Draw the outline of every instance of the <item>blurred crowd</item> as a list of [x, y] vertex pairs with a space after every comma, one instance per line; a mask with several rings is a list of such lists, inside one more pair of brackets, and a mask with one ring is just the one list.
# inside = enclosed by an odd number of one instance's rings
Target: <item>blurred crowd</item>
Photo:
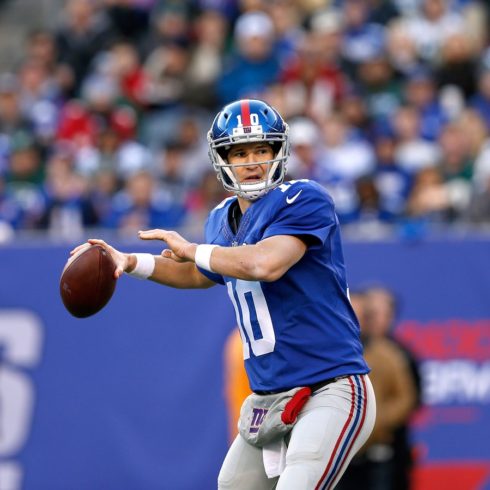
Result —
[[395, 229], [408, 236], [449, 224], [490, 227], [490, 68], [489, 3], [480, 0], [67, 0], [61, 12], [53, 12], [55, 27], [39, 26], [27, 33], [16, 65], [0, 73], [0, 239], [14, 238], [19, 231], [45, 230], [57, 238], [76, 239], [89, 228], [101, 227], [131, 237], [138, 228], [200, 228], [209, 210], [226, 196], [208, 159], [206, 133], [217, 110], [225, 103], [240, 97], [259, 97], [274, 105], [289, 122], [292, 150], [288, 178], [313, 178], [326, 187], [333, 196], [341, 222], [378, 237]]

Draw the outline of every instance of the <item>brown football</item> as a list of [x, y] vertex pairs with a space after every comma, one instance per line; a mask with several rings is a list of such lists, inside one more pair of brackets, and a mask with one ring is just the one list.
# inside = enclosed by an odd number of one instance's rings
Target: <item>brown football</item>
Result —
[[80, 251], [69, 259], [62, 272], [60, 282], [60, 294], [64, 305], [71, 314], [78, 318], [84, 318], [93, 315], [102, 309], [108, 302], [114, 293], [116, 282], [114, 275], [116, 265], [108, 252], [102, 247], [98, 245], [92, 245]]

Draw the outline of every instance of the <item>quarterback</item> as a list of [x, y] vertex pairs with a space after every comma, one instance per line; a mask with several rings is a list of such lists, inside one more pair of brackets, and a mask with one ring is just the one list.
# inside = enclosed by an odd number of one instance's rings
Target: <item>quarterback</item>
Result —
[[276, 488], [280, 490], [332, 489], [337, 484], [350, 461], [371, 434], [375, 417], [375, 400], [359, 337], [359, 326], [349, 300], [339, 226], [332, 199], [320, 185], [310, 180], [284, 181], [289, 147], [288, 125], [274, 108], [261, 100], [239, 100], [225, 106], [216, 116], [208, 134], [210, 158], [223, 186], [234, 194], [211, 211], [205, 226], [205, 244], [191, 243], [175, 231], [157, 229], [138, 232], [142, 240], [162, 240], [167, 245], [160, 255], [122, 253], [100, 239], [90, 239], [89, 243], [103, 245], [115, 259], [117, 278], [124, 273], [176, 288], [206, 288], [219, 284], [224, 285], [235, 310], [243, 345], [243, 356], [252, 393], [242, 407], [239, 425], [240, 431], [228, 452], [218, 477], [218, 489], [258, 490]]

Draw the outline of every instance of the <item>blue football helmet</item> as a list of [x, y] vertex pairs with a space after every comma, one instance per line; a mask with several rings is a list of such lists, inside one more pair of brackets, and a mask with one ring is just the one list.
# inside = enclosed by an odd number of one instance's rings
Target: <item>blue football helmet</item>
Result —
[[[289, 156], [289, 129], [287, 124], [275, 109], [261, 100], [243, 99], [226, 105], [216, 116], [208, 133], [209, 155], [219, 179], [226, 190], [236, 193], [240, 197], [253, 201], [259, 198], [269, 191], [282, 183], [285, 177], [287, 160]], [[234, 170], [239, 165], [230, 165], [227, 161], [227, 155], [232, 145], [265, 141], [272, 146], [275, 155], [274, 159], [263, 163], [269, 166], [265, 179], [259, 182], [249, 183], [240, 183]], [[240, 164], [240, 166], [246, 166], [251, 164]]]

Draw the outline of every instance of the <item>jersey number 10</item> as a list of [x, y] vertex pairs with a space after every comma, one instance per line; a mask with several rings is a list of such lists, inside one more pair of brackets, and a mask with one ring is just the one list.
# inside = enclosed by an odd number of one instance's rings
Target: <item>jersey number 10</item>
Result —
[[234, 307], [243, 345], [243, 351], [244, 359], [250, 358], [250, 348], [256, 357], [273, 352], [275, 344], [275, 335], [269, 310], [266, 300], [259, 282], [240, 280], [226, 282], [228, 293]]

